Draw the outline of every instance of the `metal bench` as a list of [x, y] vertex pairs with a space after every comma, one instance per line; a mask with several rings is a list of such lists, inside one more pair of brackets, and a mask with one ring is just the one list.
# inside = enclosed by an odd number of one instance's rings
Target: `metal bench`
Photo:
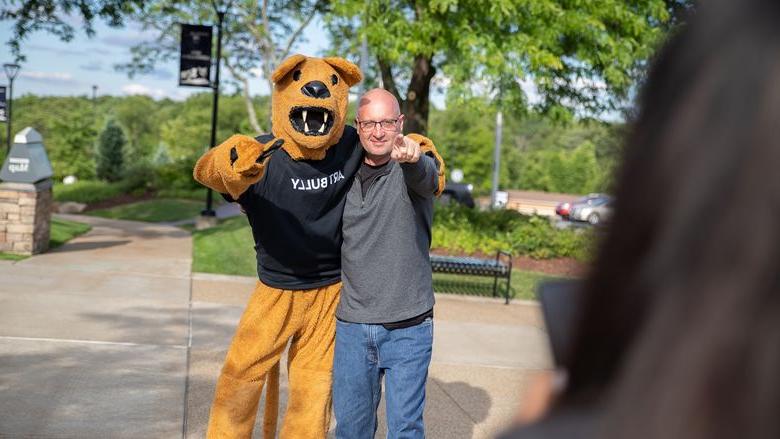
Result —
[[504, 290], [505, 304], [509, 303], [510, 288], [512, 265], [512, 255], [506, 252], [498, 251], [495, 259], [486, 259], [471, 257], [445, 256], [430, 254], [432, 272], [437, 273], [489, 277], [494, 277], [493, 290], [493, 297], [497, 297], [498, 293], [498, 282], [499, 278], [506, 280], [506, 285]]

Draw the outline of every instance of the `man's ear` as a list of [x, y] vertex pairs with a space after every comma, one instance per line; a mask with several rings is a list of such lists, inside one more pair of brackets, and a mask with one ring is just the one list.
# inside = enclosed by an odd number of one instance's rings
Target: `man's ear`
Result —
[[273, 73], [271, 78], [273, 83], [277, 83], [288, 73], [295, 68], [295, 67], [306, 59], [306, 56], [299, 54], [295, 54], [285, 59]]
[[359, 68], [359, 67], [343, 58], [337, 57], [324, 58], [324, 61], [334, 68], [346, 83], [350, 87], [358, 83], [362, 80], [362, 73]]

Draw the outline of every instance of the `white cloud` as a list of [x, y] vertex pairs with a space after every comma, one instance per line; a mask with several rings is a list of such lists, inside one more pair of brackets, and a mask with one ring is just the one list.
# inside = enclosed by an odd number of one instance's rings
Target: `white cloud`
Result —
[[167, 98], [175, 100], [184, 100], [197, 91], [193, 90], [188, 91], [181, 89], [170, 89], [156, 88], [137, 83], [130, 83], [122, 86], [121, 90], [124, 94], [131, 95], [145, 95], [157, 99]]
[[36, 81], [52, 82], [68, 84], [76, 84], [77, 82], [70, 73], [64, 72], [53, 72], [31, 71], [20, 70], [19, 77], [25, 78], [29, 80]]
[[146, 95], [152, 97], [156, 99], [168, 97], [168, 92], [160, 88], [155, 88], [149, 87], [145, 85], [136, 83], [131, 83], [125, 85], [121, 87], [121, 91], [126, 94], [131, 95]]

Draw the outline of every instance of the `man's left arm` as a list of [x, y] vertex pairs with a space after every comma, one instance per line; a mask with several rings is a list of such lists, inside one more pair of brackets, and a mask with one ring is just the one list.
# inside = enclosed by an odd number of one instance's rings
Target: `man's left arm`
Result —
[[418, 134], [411, 134], [407, 136], [399, 136], [395, 142], [391, 157], [400, 163], [407, 187], [414, 192], [423, 197], [429, 197], [440, 194], [444, 188], [445, 180], [444, 173], [445, 165], [431, 140]]

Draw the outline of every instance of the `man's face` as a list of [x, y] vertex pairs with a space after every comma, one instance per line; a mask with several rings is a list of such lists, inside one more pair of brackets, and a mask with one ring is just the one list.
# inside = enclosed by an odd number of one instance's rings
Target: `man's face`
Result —
[[394, 138], [403, 130], [403, 115], [400, 115], [394, 103], [384, 99], [375, 99], [368, 104], [360, 107], [356, 121], [359, 136], [362, 144], [368, 155], [378, 157], [388, 156], [392, 152]]

